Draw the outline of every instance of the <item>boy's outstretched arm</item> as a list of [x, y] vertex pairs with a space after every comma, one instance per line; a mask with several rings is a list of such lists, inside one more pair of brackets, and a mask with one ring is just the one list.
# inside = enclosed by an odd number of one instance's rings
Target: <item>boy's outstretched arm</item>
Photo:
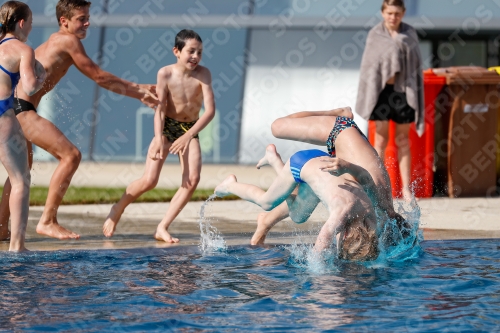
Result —
[[[32, 48], [27, 45], [22, 45], [21, 50], [21, 54], [20, 69], [22, 85], [23, 89], [28, 96], [31, 96], [41, 89], [46, 75], [45, 71], [40, 63], [37, 64], [37, 60], [35, 58], [35, 54]], [[39, 71], [41, 76], [37, 78], [37, 70]]]
[[157, 90], [159, 102], [154, 116], [154, 132], [155, 136], [153, 140], [153, 145], [150, 151], [150, 158], [154, 160], [163, 159], [169, 153], [165, 150], [164, 152], [163, 146], [164, 148], [163, 141], [164, 139], [163, 134], [165, 119], [167, 108], [168, 85], [168, 81], [170, 77], [171, 72], [165, 67], [158, 71], [157, 78]]
[[148, 107], [155, 108], [158, 103], [158, 98], [157, 98], [154, 85], [134, 83], [120, 78], [110, 73], [103, 70], [89, 58], [80, 40], [73, 36], [68, 36], [67, 47], [68, 52], [72, 59], [75, 66], [85, 75], [97, 83], [101, 87], [116, 93], [138, 99]]
[[344, 160], [340, 158], [330, 157], [326, 157], [321, 159], [324, 164], [320, 169], [325, 172], [328, 172], [334, 176], [339, 176], [345, 173], [349, 173], [354, 177], [356, 181], [360, 183], [364, 190], [369, 196], [372, 199], [377, 201], [372, 203], [377, 206], [381, 201], [378, 195], [378, 190], [377, 192], [376, 186], [369, 172], [365, 169], [357, 165]]
[[191, 139], [210, 123], [210, 121], [214, 118], [215, 114], [215, 105], [214, 96], [211, 84], [211, 74], [209, 70], [204, 67], [200, 67], [201, 73], [200, 78], [200, 82], [202, 90], [203, 96], [205, 112], [203, 114], [198, 120], [195, 125], [173, 143], [170, 148], [170, 152], [174, 154], [183, 154], [188, 146]]

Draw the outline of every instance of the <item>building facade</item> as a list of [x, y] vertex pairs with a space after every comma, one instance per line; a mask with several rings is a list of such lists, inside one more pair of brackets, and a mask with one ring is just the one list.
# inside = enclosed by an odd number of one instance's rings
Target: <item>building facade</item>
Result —
[[[204, 41], [203, 65], [211, 70], [217, 109], [217, 117], [200, 135], [204, 162], [253, 164], [262, 156], [267, 143], [275, 143], [285, 159], [294, 151], [309, 145], [276, 140], [271, 134], [270, 125], [275, 118], [301, 110], [319, 110], [355, 104], [361, 59], [368, 30], [381, 20], [380, 12], [381, 0], [143, 0], [93, 0], [91, 8], [91, 26], [87, 37], [83, 42], [89, 56], [105, 70], [123, 78], [142, 83], [155, 83], [157, 70], [176, 61], [172, 51], [175, 34], [183, 28], [195, 29]], [[135, 100], [115, 94], [101, 88], [72, 67], [65, 78], [44, 99], [38, 111], [57, 125], [82, 152], [84, 160], [109, 161], [143, 161], [153, 134], [153, 111]], [[406, 0], [407, 10], [404, 21], [417, 28], [425, 68], [462, 65], [495, 66], [499, 65], [500, 31], [500, 0]], [[34, 27], [28, 42], [34, 49], [58, 29], [55, 13], [56, 0], [24, 0], [34, 12]], [[35, 160], [51, 160], [50, 156], [40, 149], [35, 149]], [[360, 127], [366, 129], [366, 123], [355, 117]], [[176, 157], [166, 161], [176, 162]]]

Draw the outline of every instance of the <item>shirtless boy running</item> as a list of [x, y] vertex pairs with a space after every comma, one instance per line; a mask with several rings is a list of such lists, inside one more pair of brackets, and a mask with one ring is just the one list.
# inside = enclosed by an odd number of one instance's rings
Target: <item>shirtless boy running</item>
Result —
[[[41, 90], [32, 96], [28, 96], [20, 85], [18, 88], [14, 108], [23, 131], [28, 141], [29, 164], [32, 165], [32, 144], [36, 145], [53, 155], [59, 162], [50, 182], [48, 195], [42, 216], [36, 228], [37, 233], [60, 239], [78, 239], [79, 235], [59, 225], [57, 219], [58, 208], [74, 174], [78, 168], [81, 158], [81, 154], [77, 147], [71, 143], [59, 129], [48, 120], [39, 116], [36, 111], [42, 97], [51, 90], [67, 72], [70, 66], [74, 65], [85, 75], [94, 81], [100, 86], [113, 92], [135, 98], [150, 107], [156, 107], [158, 100], [154, 93], [154, 85], [141, 85], [121, 79], [103, 70], [88, 57], [81, 40], [85, 38], [90, 24], [89, 19], [90, 2], [83, 0], [60, 0], [56, 7], [56, 14], [60, 28], [58, 32], [52, 34], [49, 39], [35, 50], [36, 59], [40, 61], [46, 70], [47, 74], [44, 86]], [[0, 206], [0, 225], [7, 225], [10, 213], [8, 204], [11, 185], [8, 178], [5, 185]]]
[[[103, 227], [103, 232], [106, 237], [111, 237], [122, 214], [127, 206], [145, 192], [152, 189], [157, 185], [161, 170], [168, 153], [178, 154], [182, 170], [182, 184], [172, 199], [165, 215], [154, 234], [155, 239], [171, 243], [178, 243], [178, 239], [171, 236], [166, 230], [190, 199], [199, 182], [202, 163], [198, 133], [209, 124], [215, 114], [215, 105], [213, 91], [211, 85], [211, 72], [206, 68], [199, 65], [202, 57], [203, 44], [199, 35], [191, 30], [181, 30], [176, 37], [173, 52], [177, 59], [176, 63], [160, 69], [157, 76], [157, 90], [159, 101], [154, 120], [154, 130], [155, 136], [150, 145], [143, 176], [129, 185], [120, 200], [113, 206]], [[204, 103], [205, 112], [200, 118], [200, 110]]]

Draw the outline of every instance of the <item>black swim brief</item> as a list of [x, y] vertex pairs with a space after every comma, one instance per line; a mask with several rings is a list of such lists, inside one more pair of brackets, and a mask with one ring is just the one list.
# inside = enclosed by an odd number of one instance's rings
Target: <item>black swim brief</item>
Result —
[[415, 110], [408, 105], [405, 93], [394, 91], [394, 86], [387, 84], [384, 89], [380, 94], [376, 105], [369, 119], [379, 121], [385, 121], [392, 120], [399, 124], [405, 124], [415, 122]]
[[[191, 128], [193, 127], [197, 120], [190, 122], [181, 122], [171, 118], [165, 116], [165, 121], [163, 133], [167, 138], [172, 143], [187, 132]], [[193, 138], [199, 138], [198, 133]]]
[[364, 135], [356, 124], [352, 119], [341, 116], [337, 116], [335, 122], [333, 129], [332, 129], [326, 142], [328, 152], [332, 157], [336, 157], [336, 150], [335, 143], [338, 136], [341, 132], [348, 128], [355, 128], [359, 132], [361, 136], [368, 140], [365, 135]]
[[14, 109], [16, 116], [22, 112], [27, 111], [35, 111], [36, 113], [36, 109], [35, 106], [31, 103], [25, 100], [18, 98], [14, 98]]

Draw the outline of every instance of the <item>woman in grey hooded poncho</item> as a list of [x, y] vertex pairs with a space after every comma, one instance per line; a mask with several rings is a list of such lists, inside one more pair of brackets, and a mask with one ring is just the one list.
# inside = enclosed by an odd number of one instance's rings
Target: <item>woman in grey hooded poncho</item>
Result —
[[410, 189], [410, 179], [411, 157], [409, 139], [410, 123], [415, 122], [417, 133], [422, 136], [424, 129], [424, 117], [423, 90], [421, 62], [417, 33], [414, 28], [401, 21], [405, 13], [405, 8], [403, 0], [384, 0], [382, 6], [383, 21], [371, 29], [368, 35], [361, 66], [361, 75], [356, 106], [356, 111], [363, 119], [376, 121], [375, 148], [383, 161], [389, 135], [389, 120], [393, 120], [396, 124], [396, 144], [398, 148], [398, 157], [402, 183], [402, 194], [405, 199], [410, 200], [412, 196]]

